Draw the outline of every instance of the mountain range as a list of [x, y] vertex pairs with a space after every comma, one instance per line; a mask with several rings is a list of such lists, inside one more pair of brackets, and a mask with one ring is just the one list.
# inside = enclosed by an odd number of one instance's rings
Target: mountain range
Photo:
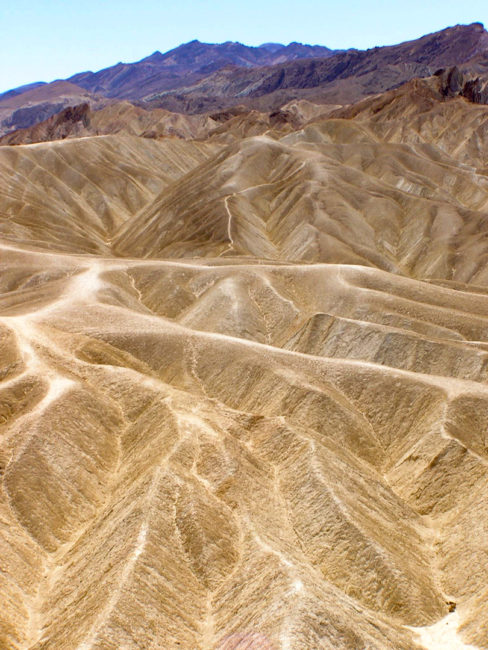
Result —
[[316, 57], [329, 57], [337, 53], [323, 46], [314, 46], [291, 43], [286, 46], [279, 44], [270, 44], [252, 48], [239, 43], [229, 42], [217, 45], [204, 43], [194, 40], [163, 54], [158, 51], [136, 63], [130, 64], [121, 63], [96, 73], [87, 72], [74, 75], [69, 81], [91, 92], [121, 99], [142, 99], [146, 96], [159, 91], [178, 88], [201, 79], [227, 66], [250, 68], [261, 66], [279, 64], [297, 59]]
[[138, 62], [130, 64], [121, 63], [98, 72], [85, 72], [77, 74], [65, 81], [56, 81], [49, 84], [35, 83], [3, 93], [0, 97], [0, 134], [31, 126], [70, 106], [84, 102], [95, 107], [102, 107], [117, 100], [127, 100], [144, 109], [160, 108], [184, 114], [199, 114], [218, 111], [239, 105], [266, 111], [275, 110], [293, 100], [301, 99], [324, 104], [347, 104], [395, 87], [413, 78], [430, 76], [440, 69], [457, 66], [485, 82], [488, 78], [488, 34], [480, 22], [465, 26], [459, 25], [406, 43], [363, 51], [354, 50], [334, 51], [322, 46], [266, 44], [256, 48], [230, 42], [217, 45], [192, 41], [163, 54], [156, 52]]

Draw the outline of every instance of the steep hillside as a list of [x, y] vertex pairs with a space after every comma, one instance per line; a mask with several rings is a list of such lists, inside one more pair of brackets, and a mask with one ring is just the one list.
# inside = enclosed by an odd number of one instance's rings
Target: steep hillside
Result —
[[19, 147], [0, 146], [0, 193], [1, 199], [0, 236], [13, 241], [21, 241], [35, 246], [82, 253], [109, 253], [110, 240], [121, 225], [155, 197], [162, 189], [206, 159], [216, 149], [212, 145], [170, 141], [158, 143], [153, 140], [126, 136], [107, 136], [49, 143]]

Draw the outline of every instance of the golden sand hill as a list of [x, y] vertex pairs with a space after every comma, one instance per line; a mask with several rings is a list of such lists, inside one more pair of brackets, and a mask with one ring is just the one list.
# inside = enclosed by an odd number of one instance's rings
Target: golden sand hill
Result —
[[224, 650], [488, 648], [488, 219], [487, 138], [488, 109], [459, 98], [441, 102], [421, 81], [295, 129], [274, 129], [270, 121], [259, 134], [245, 134], [245, 116], [234, 116], [221, 133], [206, 140], [150, 139], [120, 134], [0, 148], [0, 594], [0, 647], [24, 650], [138, 648]]

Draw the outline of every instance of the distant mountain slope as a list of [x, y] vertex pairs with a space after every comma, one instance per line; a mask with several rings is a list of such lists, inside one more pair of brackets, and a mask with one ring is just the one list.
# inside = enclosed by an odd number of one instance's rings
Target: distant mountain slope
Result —
[[104, 98], [97, 96], [78, 86], [69, 82], [59, 80], [49, 84], [31, 84], [22, 88], [28, 89], [23, 92], [11, 91], [0, 96], [0, 136], [15, 130], [29, 127], [54, 115], [68, 106], [83, 103], [87, 103], [91, 105], [100, 107], [104, 102]]
[[36, 82], [20, 86], [2, 93], [0, 93], [0, 102], [3, 102], [5, 100], [9, 100], [21, 94], [26, 93], [39, 87], [46, 85], [46, 82]]
[[314, 46], [292, 43], [286, 46], [279, 44], [273, 45], [272, 49], [267, 46], [251, 47], [235, 42], [216, 44], [201, 43], [197, 39], [162, 54], [158, 51], [136, 63], [120, 63], [95, 73], [85, 72], [72, 76], [70, 81], [92, 92], [100, 93], [108, 97], [132, 99], [139, 99], [148, 94], [167, 89], [173, 89], [196, 81], [226, 66], [241, 66], [245, 68], [270, 65], [303, 58], [332, 56], [335, 52], [323, 46]]

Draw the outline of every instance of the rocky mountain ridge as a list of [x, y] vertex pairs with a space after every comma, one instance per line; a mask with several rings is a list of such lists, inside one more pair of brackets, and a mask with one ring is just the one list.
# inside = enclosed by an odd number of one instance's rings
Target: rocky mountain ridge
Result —
[[163, 89], [174, 89], [189, 82], [196, 81], [226, 66], [251, 67], [270, 65], [301, 58], [334, 56], [335, 52], [323, 46], [314, 46], [291, 43], [287, 46], [277, 45], [271, 50], [266, 47], [251, 47], [235, 42], [228, 42], [220, 44], [208, 44], [195, 40], [178, 47], [163, 54], [158, 51], [136, 63], [125, 64], [121, 63], [95, 73], [87, 72], [72, 76], [69, 81], [93, 93], [98, 93], [110, 98], [137, 100]]
[[366, 96], [383, 92], [415, 77], [425, 77], [434, 74], [438, 69], [457, 65], [469, 67], [469, 62], [488, 55], [488, 34], [481, 23], [465, 26], [457, 26], [411, 41], [394, 46], [380, 47], [364, 51], [348, 51], [329, 58], [303, 60], [251, 70], [243, 69], [223, 69], [193, 85], [149, 96], [145, 100], [158, 100], [158, 106], [186, 112], [198, 112], [236, 103], [245, 103], [255, 108], [268, 109], [278, 108], [284, 99], [299, 98], [329, 103], [352, 103]]

